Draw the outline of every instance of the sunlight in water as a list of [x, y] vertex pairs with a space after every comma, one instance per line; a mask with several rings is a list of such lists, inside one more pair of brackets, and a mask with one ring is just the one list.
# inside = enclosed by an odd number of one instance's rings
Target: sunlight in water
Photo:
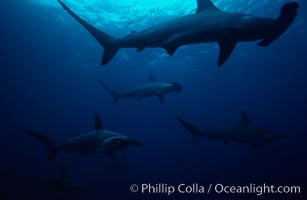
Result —
[[[140, 0], [61, 0], [65, 3], [80, 16], [96, 26], [107, 29], [110, 31], [114, 31], [119, 29], [128, 31], [133, 30], [137, 31], [169, 19], [172, 18], [188, 14], [195, 12], [196, 6], [196, 0], [146, 0], [148, 1]], [[223, 10], [240, 12], [276, 17], [272, 13], [272, 11], [277, 12], [283, 3], [288, 2], [288, 0], [213, 0], [216, 6]], [[59, 3], [55, 0], [28, 0], [33, 3], [56, 8], [60, 8]]]

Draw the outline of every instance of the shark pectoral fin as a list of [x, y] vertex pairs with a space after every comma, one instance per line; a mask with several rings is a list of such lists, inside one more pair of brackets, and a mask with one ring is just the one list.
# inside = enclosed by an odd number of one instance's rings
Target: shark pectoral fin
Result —
[[132, 29], [131, 33], [130, 33], [124, 37], [126, 38], [136, 34], [138, 32], [133, 30]]
[[184, 32], [182, 35], [182, 33], [180, 34], [173, 34], [168, 37], [163, 43], [162, 45], [161, 43], [161, 47], [165, 49], [170, 56], [172, 56], [180, 46], [178, 43], [179, 40], [180, 42], [181, 37], [184, 36]]
[[212, 0], [197, 0], [197, 8], [196, 13], [197, 13], [210, 10], [216, 11], [220, 11], [219, 10], [211, 1]]
[[145, 50], [145, 47], [139, 47], [138, 49], [137, 47], [137, 52], [141, 52], [141, 51]]
[[159, 94], [158, 96], [160, 103], [163, 103], [164, 101], [164, 95], [163, 94]]
[[114, 161], [116, 160], [116, 158], [114, 152], [111, 150], [107, 150], [109, 151], [105, 151], [105, 154]]
[[220, 49], [219, 57], [218, 62], [218, 67], [219, 67], [225, 63], [230, 56], [235, 47], [237, 43], [237, 41], [233, 40], [223, 40], [218, 42]]
[[266, 47], [270, 45], [272, 41], [272, 39], [270, 38], [264, 38], [264, 39], [260, 41], [257, 45], [258, 46]]
[[175, 53], [178, 48], [178, 46], [174, 45], [168, 45], [163, 47], [167, 52], [171, 57], [174, 53]]
[[119, 49], [120, 48], [114, 45], [108, 44], [103, 44], [104, 50], [104, 51], [101, 61], [101, 65], [105, 65], [109, 63], [118, 51]]

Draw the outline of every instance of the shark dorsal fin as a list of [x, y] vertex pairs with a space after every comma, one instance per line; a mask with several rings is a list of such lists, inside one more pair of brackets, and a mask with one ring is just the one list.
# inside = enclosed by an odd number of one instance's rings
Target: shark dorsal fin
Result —
[[196, 13], [202, 12], [205, 11], [210, 11], [208, 10], [215, 11], [219, 11], [219, 9], [213, 4], [211, 0], [197, 0], [197, 8]]
[[242, 112], [242, 116], [240, 126], [248, 126], [252, 125], [252, 123], [247, 113], [246, 112]]
[[149, 76], [149, 82], [156, 82], [157, 81], [153, 74], [150, 73]]
[[98, 113], [96, 113], [95, 116], [95, 130], [103, 130], [103, 125], [100, 117]]

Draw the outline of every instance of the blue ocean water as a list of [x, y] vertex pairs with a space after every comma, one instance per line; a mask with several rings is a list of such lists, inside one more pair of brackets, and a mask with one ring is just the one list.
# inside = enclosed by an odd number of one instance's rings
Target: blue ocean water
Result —
[[[215, 67], [219, 49], [216, 44], [201, 44], [182, 47], [170, 58], [163, 49], [150, 49], [140, 53], [130, 49], [121, 50], [106, 67], [99, 66], [103, 50], [95, 40], [53, 0], [2, 0], [0, 4], [1, 84], [1, 127], [0, 144], [2, 193], [9, 199], [156, 199], [168, 196], [134, 194], [129, 191], [130, 184], [148, 183], [185, 184], [199, 183], [206, 186], [218, 183], [237, 185], [253, 183], [261, 184], [265, 183], [279, 185], [297, 185], [306, 186], [306, 127], [307, 103], [306, 35], [307, 27], [305, 22], [306, 2], [300, 1], [299, 13], [293, 25], [276, 41], [266, 48], [257, 47], [255, 42], [239, 44], [226, 64], [219, 68]], [[117, 37], [128, 34], [133, 30], [141, 30], [168, 19], [194, 12], [196, 4], [189, 1], [171, 1], [130, 1], [96, 1], [66, 0], [68, 5], [91, 23]], [[106, 128], [138, 139], [144, 143], [144, 147], [131, 147], [126, 150], [126, 156], [134, 165], [122, 168], [115, 168], [105, 165], [110, 160], [104, 155], [100, 154], [84, 157], [74, 154], [68, 155], [63, 153], [52, 163], [47, 162], [48, 151], [37, 141], [23, 133], [25, 128], [39, 131], [59, 141], [93, 130], [95, 112], [100, 114]], [[215, 127], [228, 127], [239, 123], [242, 110], [248, 113], [256, 126], [291, 135], [288, 139], [269, 144], [252, 153], [247, 145], [235, 144], [227, 144], [202, 138], [197, 145], [192, 145], [192, 138], [176, 120], [176, 115], [180, 115], [200, 128]], [[158, 98], [146, 98], [140, 101], [134, 100], [120, 100], [117, 105], [112, 105], [112, 98], [98, 83], [97, 79], [102, 79], [116, 91], [123, 91], [147, 82], [150, 72], [160, 81], [170, 82], [177, 81], [183, 85], [182, 93], [166, 95], [164, 104], [160, 104]], [[276, 17], [286, 0], [276, 1], [240, 1], [214, 1], [222, 9], [255, 14], [270, 17]], [[86, 185], [86, 189], [76, 194], [51, 192], [42, 185], [46, 180], [59, 175], [59, 166], [64, 160], [70, 176]], [[167, 199], [204, 199], [219, 196], [185, 194], [178, 196], [172, 196]]]

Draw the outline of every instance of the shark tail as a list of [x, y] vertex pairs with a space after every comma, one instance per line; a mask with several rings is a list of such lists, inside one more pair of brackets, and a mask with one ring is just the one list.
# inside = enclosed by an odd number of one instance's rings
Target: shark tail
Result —
[[113, 104], [114, 104], [119, 100], [120, 96], [120, 95], [115, 92], [108, 87], [103, 81], [99, 80], [98, 79], [99, 82], [102, 86], [104, 88], [108, 91], [108, 93], [112, 95], [113, 99]]
[[30, 130], [24, 130], [26, 134], [27, 134], [37, 139], [38, 140], [47, 147], [50, 151], [49, 158], [48, 156], [48, 161], [50, 161], [54, 160], [58, 152], [58, 147], [57, 149], [56, 144], [54, 140], [48, 137], [43, 135], [43, 134]]
[[271, 42], [272, 42], [279, 38], [289, 27], [293, 22], [297, 15], [299, 4], [296, 2], [289, 2], [291, 3], [287, 3], [282, 6], [279, 17], [276, 20], [276, 29], [273, 33], [268, 35], [269, 36], [264, 37], [262, 41], [257, 45], [261, 46], [267, 46], [271, 44]]
[[184, 128], [190, 132], [193, 138], [192, 144], [195, 145], [198, 141], [200, 134], [199, 135], [200, 131], [197, 127], [196, 127], [182, 119], [181, 117], [177, 116], [177, 120], [181, 123]]
[[76, 14], [69, 8], [60, 0], [58, 0], [58, 1], [67, 12], [77, 21], [97, 40], [101, 45], [104, 49], [104, 51], [101, 62], [101, 65], [106, 65], [115, 55], [119, 49], [121, 47], [116, 43], [116, 39], [102, 31], [93, 26], [81, 18]]

